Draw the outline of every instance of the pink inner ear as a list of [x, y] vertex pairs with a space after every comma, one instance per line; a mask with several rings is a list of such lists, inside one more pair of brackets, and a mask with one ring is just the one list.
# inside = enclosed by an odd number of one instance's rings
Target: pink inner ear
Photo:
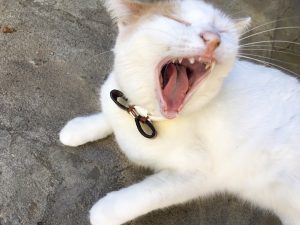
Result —
[[118, 20], [118, 22], [122, 22], [128, 23], [130, 20], [130, 22], [134, 22], [131, 17], [135, 17], [143, 15], [143, 11], [144, 12], [146, 8], [145, 3], [142, 3], [130, 0], [105, 0], [105, 5], [107, 9], [110, 13], [113, 18]]
[[251, 17], [246, 17], [248, 18], [242, 18], [238, 20], [235, 22], [235, 26], [238, 32], [241, 34], [251, 25]]

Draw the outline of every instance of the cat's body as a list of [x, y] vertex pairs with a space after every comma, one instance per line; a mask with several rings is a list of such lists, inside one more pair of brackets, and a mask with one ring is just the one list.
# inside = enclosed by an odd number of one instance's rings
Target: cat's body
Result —
[[[154, 169], [156, 173], [140, 183], [109, 194], [98, 202], [91, 210], [91, 224], [96, 225], [119, 225], [136, 217], [156, 209], [184, 202], [199, 197], [221, 192], [232, 193], [259, 206], [275, 212], [285, 225], [300, 225], [300, 86], [298, 81], [277, 70], [241, 61], [234, 62], [235, 52], [231, 53], [228, 60], [216, 51], [216, 66], [212, 73], [194, 93], [175, 118], [153, 122], [159, 136], [149, 140], [139, 133], [132, 117], [117, 106], [110, 98], [110, 91], [114, 89], [122, 90], [132, 104], [140, 105], [157, 115], [174, 117], [172, 112], [159, 113], [159, 102], [155, 95], [152, 62], [156, 60], [151, 53], [143, 55], [144, 51], [150, 50], [155, 52], [160, 40], [153, 46], [143, 46], [141, 55], [132, 53], [132, 48], [139, 48], [149, 36], [142, 33], [152, 30], [150, 25], [145, 22], [146, 26], [124, 42], [124, 33], [120, 35], [115, 49], [116, 55], [115, 68], [103, 86], [101, 92], [102, 113], [89, 117], [76, 118], [68, 123], [61, 133], [61, 140], [65, 145], [75, 146], [105, 137], [113, 132], [122, 150], [136, 164]], [[181, 10], [193, 6], [210, 7], [205, 4], [187, 0], [182, 2]], [[108, 7], [120, 6], [127, 1], [117, 0]], [[235, 39], [228, 36], [223, 38], [230, 40], [228, 45], [235, 43]], [[184, 53], [176, 51], [171, 53], [178, 57], [178, 54], [187, 54], [186, 47]], [[193, 47], [187, 55], [195, 54], [195, 48]], [[163, 27], [167, 25], [158, 19], [158, 23]], [[177, 83], [182, 74], [177, 71]], [[191, 39], [195, 47], [198, 40]], [[170, 44], [169, 36], [163, 36]], [[172, 30], [177, 26], [172, 23]], [[138, 7], [132, 3], [131, 7]]]

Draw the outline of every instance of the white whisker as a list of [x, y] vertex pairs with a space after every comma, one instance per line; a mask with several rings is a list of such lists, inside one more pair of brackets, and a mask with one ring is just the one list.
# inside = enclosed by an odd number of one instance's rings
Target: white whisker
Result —
[[255, 44], [248, 46], [243, 46], [240, 48], [247, 49], [245, 48], [260, 47], [267, 47], [274, 48], [272, 47], [277, 48], [287, 49], [285, 47], [273, 45], [274, 44], [270, 43], [268, 44]]
[[256, 36], [260, 34], [266, 33], [272, 31], [276, 30], [291, 29], [300, 29], [300, 27], [298, 26], [294, 26], [296, 27], [279, 27], [270, 29], [256, 33], [249, 35], [240, 39], [240, 41], [247, 39], [251, 37]]
[[254, 54], [246, 53], [241, 53], [243, 54], [239, 54], [239, 56], [244, 56], [242, 55], [248, 56], [261, 57], [259, 58], [268, 59], [274, 61], [275, 61], [287, 64], [299, 66], [298, 64], [286, 62], [286, 61], [276, 59], [264, 56]]
[[280, 50], [285, 50], [286, 52], [295, 53], [297, 54], [298, 53], [300, 54], [300, 53], [293, 50], [286, 47], [276, 45], [272, 45], [272, 43], [264, 45], [263, 44], [259, 45], [254, 45], [244, 46], [240, 47], [241, 50], [245, 50], [253, 48], [258, 48], [264, 50], [271, 50], [271, 49], [275, 50], [279, 49]]
[[257, 62], [262, 63], [262, 64], [276, 67], [286, 71], [294, 75], [299, 77], [300, 75], [290, 70], [285, 68], [269, 62], [262, 60], [256, 59], [251, 57], [239, 55], [240, 58], [243, 58], [253, 60]]
[[241, 47], [246, 46], [250, 46], [254, 44], [265, 43], [286, 43], [298, 45], [300, 44], [300, 42], [287, 41], [283, 40], [268, 40], [266, 41], [261, 41], [248, 43], [240, 45]]
[[[243, 51], [262, 51], [275, 52], [287, 54], [296, 56], [300, 56], [300, 54], [296, 54], [289, 51], [280, 51], [272, 49], [254, 49], [249, 48], [245, 49], [240, 49]], [[283, 49], [285, 49], [284, 47]]]
[[278, 19], [262, 24], [251, 29], [243, 33], [242, 32], [242, 36], [252, 31], [264, 26], [272, 24], [277, 22], [286, 20], [288, 19], [299, 18], [300, 16], [294, 16], [292, 17], [288, 17], [280, 19]]

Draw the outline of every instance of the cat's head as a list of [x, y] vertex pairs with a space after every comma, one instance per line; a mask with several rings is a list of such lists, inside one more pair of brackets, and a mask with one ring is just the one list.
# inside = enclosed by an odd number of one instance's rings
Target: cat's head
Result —
[[233, 20], [217, 9], [203, 1], [195, 0], [180, 0], [148, 3], [126, 0], [107, 0], [106, 5], [111, 13], [112, 17], [116, 19], [119, 29], [119, 33], [114, 51], [115, 57], [114, 72], [121, 89], [132, 103], [146, 108], [150, 113], [163, 116], [168, 119], [176, 118], [176, 116], [194, 112], [201, 108], [217, 94], [225, 78], [230, 71], [236, 58], [238, 47], [239, 35], [249, 23], [250, 19]]

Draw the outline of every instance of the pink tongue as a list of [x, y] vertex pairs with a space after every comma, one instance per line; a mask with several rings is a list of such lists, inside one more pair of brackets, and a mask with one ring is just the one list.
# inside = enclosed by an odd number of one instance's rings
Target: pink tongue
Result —
[[185, 67], [177, 65], [177, 69], [175, 65], [171, 63], [171, 64], [168, 65], [167, 71], [167, 75], [169, 79], [167, 84], [163, 90], [163, 97], [167, 106], [164, 109], [165, 112], [170, 115], [179, 112], [179, 108], [181, 107], [189, 87], [189, 82]]

